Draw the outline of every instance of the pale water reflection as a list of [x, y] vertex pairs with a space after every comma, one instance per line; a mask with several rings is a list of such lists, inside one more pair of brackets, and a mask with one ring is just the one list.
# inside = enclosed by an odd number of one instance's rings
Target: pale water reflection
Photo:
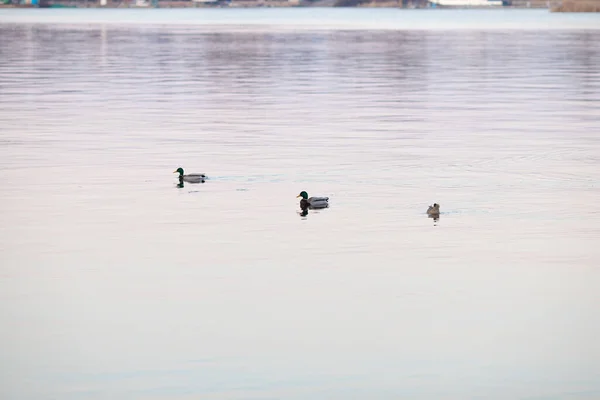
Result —
[[[284, 30], [227, 32], [227, 23], [212, 33], [204, 26], [119, 25], [116, 20], [108, 24], [0, 24], [0, 344], [0, 398], [15, 400], [50, 398], [79, 399], [600, 399], [600, 294], [600, 214], [594, 206], [600, 193], [600, 31], [594, 29], [492, 30]], [[296, 197], [301, 190], [330, 197], [330, 208], [300, 211]], [[171, 171], [178, 166], [208, 174], [206, 183], [179, 186]], [[427, 206], [437, 201], [443, 206], [440, 220], [427, 218]], [[18, 12], [10, 15], [40, 20], [42, 14]], [[551, 15], [568, 25], [576, 17]], [[513, 14], [518, 21], [539, 14]]]

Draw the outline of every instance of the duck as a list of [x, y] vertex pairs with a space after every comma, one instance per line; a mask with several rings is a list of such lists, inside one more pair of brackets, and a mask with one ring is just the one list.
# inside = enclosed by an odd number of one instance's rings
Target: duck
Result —
[[179, 173], [179, 178], [180, 182], [196, 183], [200, 183], [204, 182], [206, 178], [206, 174], [191, 174], [185, 175], [184, 172], [183, 168], [180, 167], [172, 173]]
[[434, 203], [433, 206], [429, 206], [427, 210], [427, 214], [431, 216], [439, 216], [440, 212], [440, 205], [436, 203]]
[[327, 197], [308, 197], [307, 191], [301, 191], [297, 198], [301, 197], [300, 203], [300, 207], [304, 210], [310, 208], [314, 209], [325, 208], [329, 206], [328, 202], [329, 198]]

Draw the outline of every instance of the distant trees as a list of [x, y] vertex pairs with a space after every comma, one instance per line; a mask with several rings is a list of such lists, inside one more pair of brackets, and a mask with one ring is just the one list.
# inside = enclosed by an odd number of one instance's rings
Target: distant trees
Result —
[[337, 0], [334, 4], [335, 7], [354, 7], [359, 5], [363, 3], [369, 2], [371, 0]]
[[363, 3], [368, 2], [367, 0], [337, 0], [334, 4], [335, 7], [354, 7]]
[[552, 8], [552, 12], [600, 12], [600, 0], [564, 0], [560, 6]]

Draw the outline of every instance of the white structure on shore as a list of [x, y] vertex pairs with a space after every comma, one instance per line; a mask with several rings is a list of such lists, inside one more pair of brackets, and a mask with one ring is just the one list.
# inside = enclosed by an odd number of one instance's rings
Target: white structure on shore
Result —
[[441, 6], [452, 7], [483, 7], [498, 6], [502, 6], [503, 4], [502, 0], [430, 0], [430, 4], [431, 3]]

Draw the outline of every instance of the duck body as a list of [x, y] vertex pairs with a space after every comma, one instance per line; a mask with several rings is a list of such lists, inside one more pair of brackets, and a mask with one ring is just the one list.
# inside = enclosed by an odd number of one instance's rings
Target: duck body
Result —
[[428, 207], [427, 212], [428, 215], [433, 216], [439, 216], [440, 212], [440, 205], [436, 203], [432, 204], [434, 205]]
[[203, 183], [206, 179], [206, 175], [204, 174], [189, 174], [185, 175], [183, 170], [182, 168], [179, 168], [173, 172], [175, 173], [179, 173], [179, 180], [181, 184], [181, 182], [196, 183]]
[[206, 177], [204, 174], [187, 174], [189, 175], [184, 175], [180, 177], [180, 180], [190, 183], [200, 183], [205, 181]]
[[327, 197], [321, 197], [315, 196], [309, 198], [307, 192], [303, 191], [296, 197], [301, 197], [300, 206], [302, 209], [306, 209], [310, 208], [312, 209], [327, 208], [329, 205], [328, 200], [330, 199]]

